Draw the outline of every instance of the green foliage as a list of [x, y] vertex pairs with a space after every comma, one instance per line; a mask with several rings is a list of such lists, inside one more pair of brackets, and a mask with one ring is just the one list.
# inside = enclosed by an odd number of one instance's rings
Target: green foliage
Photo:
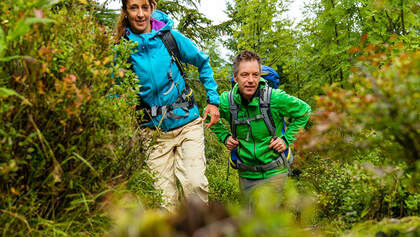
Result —
[[[291, 181], [281, 197], [263, 189], [255, 196], [259, 200], [253, 213], [239, 204], [241, 199], [236, 171], [231, 169], [226, 181], [228, 152], [212, 133], [205, 131], [207, 167], [211, 201], [225, 204], [230, 211], [196, 206], [182, 209], [174, 216], [152, 208], [160, 206], [161, 194], [154, 187], [154, 177], [144, 166], [144, 157], [147, 152], [144, 135], [140, 131], [136, 119], [140, 114], [135, 112], [138, 85], [127, 59], [134, 45], [124, 41], [115, 47], [107, 33], [114, 23], [115, 14], [87, 1], [8, 0], [0, 2], [0, 151], [0, 235], [63, 235], [100, 235], [107, 232], [111, 223], [115, 226], [108, 235], [120, 236], [134, 230], [142, 236], [192, 235], [193, 231], [213, 230], [231, 236], [271, 236], [340, 235], [351, 236], [418, 235], [420, 198], [419, 124], [419, 18], [417, 1], [411, 0], [318, 0], [306, 5], [308, 12], [298, 26], [283, 17], [288, 1], [235, 1], [227, 7], [230, 20], [216, 26], [197, 11], [197, 0], [158, 1], [158, 7], [176, 19], [179, 30], [198, 43], [209, 56], [221, 92], [230, 89], [231, 68], [221, 57], [216, 40], [217, 32], [231, 36], [225, 43], [234, 52], [245, 48], [256, 50], [263, 58], [263, 63], [274, 67], [280, 73], [283, 89], [316, 106], [311, 128], [296, 145], [299, 159], [294, 166], [303, 173], [299, 176], [299, 191]], [[195, 68], [188, 67], [188, 78], [201, 112], [206, 104], [206, 95]], [[310, 196], [302, 195], [306, 189], [315, 192], [317, 205], [315, 211]], [[353, 226], [352, 230], [342, 231]]]
[[293, 49], [284, 49], [291, 52], [290, 56], [281, 61], [282, 68], [276, 68], [280, 71], [285, 72], [285, 88], [288, 92], [299, 96], [312, 104], [313, 95], [319, 95], [324, 93], [322, 89], [325, 85], [334, 83], [343, 88], [352, 89], [349, 81], [350, 69], [359, 53], [348, 51], [354, 47], [360, 47], [360, 40], [362, 36], [366, 39], [363, 43], [383, 44], [390, 43], [391, 35], [398, 35], [398, 39], [406, 44], [408, 49], [415, 49], [419, 47], [419, 39], [418, 34], [419, 22], [418, 6], [415, 1], [407, 0], [402, 1], [398, 0], [375, 1], [353, 0], [348, 1], [334, 0], [318, 0], [306, 5], [306, 14], [292, 32], [293, 38], [290, 42], [295, 42]]
[[109, 9], [105, 7], [105, 6], [98, 3], [93, 6], [92, 5], [88, 6], [94, 11], [92, 13], [99, 23], [105, 26], [112, 31], [116, 23], [118, 16], [120, 12], [117, 10]]
[[403, 164], [395, 166], [383, 166], [383, 161], [380, 154], [375, 152], [366, 154], [359, 155], [354, 162], [338, 162], [332, 159], [322, 159], [319, 157], [304, 161], [302, 179], [306, 181], [317, 193], [318, 210], [318, 217], [343, 227], [349, 227], [351, 224], [372, 219], [381, 219], [384, 217], [398, 217], [416, 215], [419, 211], [420, 196], [415, 191], [411, 189], [411, 181], [412, 173], [404, 173], [405, 168]]
[[145, 206], [143, 207], [152, 208], [157, 208], [162, 204], [162, 199], [161, 192], [154, 187], [155, 178], [154, 175], [149, 172], [148, 169], [140, 169], [135, 171], [131, 177], [130, 177], [126, 186], [128, 190], [135, 194], [137, 199]]
[[318, 236], [318, 233], [308, 228], [312, 223], [313, 217], [313, 201], [310, 195], [299, 193], [296, 188], [294, 180], [288, 179], [285, 187], [279, 195], [279, 190], [274, 190], [269, 187], [262, 187], [255, 192], [253, 198], [256, 206], [251, 209], [245, 205], [239, 208], [231, 207], [233, 215], [240, 225], [237, 237], [238, 236]]
[[[97, 24], [94, 18], [86, 10], [84, 6], [73, 2], [72, 8], [55, 8], [50, 12], [50, 1], [2, 1], [0, 4], [1, 42], [0, 87], [0, 172], [0, 222], [2, 235], [47, 235], [56, 234], [65, 235], [66, 231], [82, 233], [101, 231], [108, 219], [97, 208], [105, 194], [128, 177], [143, 164], [142, 143], [136, 125], [136, 115], [133, 107], [137, 88], [131, 86], [136, 84], [132, 74], [122, 72], [128, 68], [126, 57], [132, 48], [124, 42], [118, 49], [119, 55], [125, 55], [120, 62], [112, 63], [114, 56], [113, 45], [103, 26]], [[110, 88], [114, 83], [112, 75], [119, 75], [120, 85]], [[113, 95], [118, 90], [119, 99], [113, 98], [107, 94]]]
[[286, 5], [288, 1], [269, 0], [261, 1], [243, 1], [239, 0], [234, 2], [234, 5], [229, 7], [228, 12], [231, 18], [231, 23], [229, 27], [228, 33], [232, 34], [233, 39], [229, 48], [234, 52], [238, 52], [244, 49], [253, 50], [261, 55], [265, 65], [279, 68], [293, 52], [295, 45], [295, 41], [292, 36], [291, 25], [291, 21], [280, 16], [286, 11]]
[[318, 105], [320, 109], [316, 112], [314, 118], [319, 122], [312, 131], [313, 133], [306, 135], [316, 137], [310, 145], [324, 150], [334, 147], [331, 151], [344, 157], [350, 148], [354, 150], [376, 147], [382, 148], [386, 156], [401, 159], [409, 162], [411, 167], [415, 168], [414, 163], [418, 158], [420, 148], [418, 143], [419, 135], [419, 110], [417, 104], [419, 100], [419, 52], [406, 52], [400, 43], [382, 48], [370, 44], [359, 58], [361, 60], [353, 70], [352, 81], [352, 90], [341, 89], [334, 86], [326, 90], [327, 96], [318, 97]]
[[211, 24], [211, 20], [207, 18], [201, 13], [197, 10], [197, 4], [199, 4], [199, 0], [159, 0], [157, 8], [158, 9], [168, 14], [175, 19], [178, 23], [177, 29], [199, 45], [202, 46], [202, 42], [210, 39], [214, 40], [217, 36], [217, 29]]
[[170, 220], [170, 215], [163, 210], [155, 209], [145, 209], [140, 200], [136, 197], [126, 192], [122, 191], [120, 192], [116, 192], [109, 196], [108, 200], [106, 202], [106, 209], [113, 220], [113, 227], [108, 231], [106, 236], [168, 236], [168, 233], [175, 231], [169, 226]]
[[215, 134], [206, 129], [205, 135], [206, 139], [206, 148], [207, 166], [206, 175], [208, 178], [210, 190], [209, 195], [209, 199], [212, 201], [219, 201], [225, 203], [238, 203], [241, 197], [238, 182], [238, 178], [237, 171], [230, 168], [228, 172], [228, 160], [230, 156], [229, 152], [224, 145], [218, 142]]
[[[352, 91], [334, 87], [326, 88], [326, 96], [318, 97], [318, 109], [313, 117], [314, 125], [306, 135], [311, 141], [307, 140], [305, 148], [311, 152], [304, 155], [307, 163], [304, 169], [304, 179], [309, 181], [319, 195], [320, 216], [330, 219], [339, 218], [337, 222], [346, 224], [386, 217], [400, 217], [419, 214], [419, 197], [418, 154], [419, 126], [417, 101], [419, 93], [419, 52], [407, 52], [401, 44], [397, 43], [382, 47], [370, 45], [365, 49], [352, 49], [360, 52], [359, 62], [353, 70], [352, 79]], [[312, 155], [315, 150], [322, 157]]]
[[269, 188], [262, 188], [256, 192], [255, 198], [259, 200], [252, 212], [246, 206], [234, 205], [228, 205], [228, 211], [223, 207], [212, 202], [207, 206], [194, 199], [189, 200], [182, 205], [176, 213], [169, 213], [158, 210], [145, 209], [135, 198], [126, 193], [116, 193], [109, 198], [107, 208], [115, 222], [110, 233], [111, 236], [127, 236], [130, 232], [131, 236], [257, 236], [318, 236], [319, 232], [306, 227], [312, 223], [313, 213], [312, 199], [307, 195], [302, 195], [297, 192], [294, 184], [291, 180], [281, 194], [277, 191]]
[[408, 217], [400, 219], [385, 219], [379, 222], [373, 221], [369, 221], [361, 223], [354, 227], [351, 231], [347, 231], [343, 236], [348, 237], [359, 237], [365, 236], [370, 237], [370, 236], [374, 237], [379, 236], [402, 236], [400, 237], [418, 236], [420, 233], [420, 221], [419, 217]]

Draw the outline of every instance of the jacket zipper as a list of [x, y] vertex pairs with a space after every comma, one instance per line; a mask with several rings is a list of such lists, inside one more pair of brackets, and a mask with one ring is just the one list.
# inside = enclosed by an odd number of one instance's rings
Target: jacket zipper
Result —
[[[151, 75], [151, 79], [153, 86], [153, 90], [154, 98], [158, 99], [157, 100], [157, 105], [160, 104], [158, 91], [157, 84], [155, 80], [154, 70], [150, 70]], [[146, 56], [149, 64], [149, 68], [152, 68], [152, 64], [150, 58], [151, 54], [150, 56], [148, 52], [148, 47], [145, 47], [144, 39], [142, 37], [143, 43], [142, 49], [143, 48], [145, 52], [145, 54]]]
[[[256, 149], [255, 140], [252, 133], [252, 129], [251, 125], [249, 125], [250, 127], [249, 131], [250, 131], [251, 138], [253, 143], [254, 148], [254, 152], [253, 154], [255, 162], [257, 160], [256, 157]], [[248, 106], [246, 106], [247, 116], [248, 114], [248, 119], [250, 118], [249, 109], [248, 111]]]
[[[256, 157], [256, 144], [252, 131], [252, 126], [250, 125], [249, 124], [250, 128], [250, 133], [251, 137], [254, 147], [254, 151], [253, 156], [254, 154], [254, 160], [257, 161], [258, 161]], [[248, 115], [248, 119], [250, 118], [249, 109], [248, 111], [248, 106], [246, 106], [246, 110]], [[261, 171], [261, 174], [263, 178], [265, 178], [264, 171]], [[260, 163], [259, 161], [258, 163]]]

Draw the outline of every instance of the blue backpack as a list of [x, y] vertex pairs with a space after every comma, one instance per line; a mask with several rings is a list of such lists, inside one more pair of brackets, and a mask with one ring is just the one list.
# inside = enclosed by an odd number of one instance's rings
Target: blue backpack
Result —
[[[261, 113], [266, 124], [271, 134], [275, 136], [275, 127], [269, 107], [269, 103], [272, 89], [277, 89], [280, 83], [280, 78], [277, 72], [272, 68], [268, 66], [262, 65], [261, 75], [267, 82], [269, 88], [262, 90], [260, 101], [260, 105]], [[229, 163], [232, 168], [242, 170], [264, 170], [264, 167], [267, 167], [267, 169], [271, 169], [276, 166], [280, 162], [283, 166], [288, 168], [289, 174], [291, 173], [290, 166], [293, 161], [293, 157], [290, 146], [285, 151], [281, 153], [278, 159], [268, 164], [263, 165], [260, 167], [250, 167], [244, 164], [240, 159], [237, 152], [237, 148], [235, 148], [231, 151], [231, 155]], [[230, 91], [229, 96], [229, 106], [232, 120], [231, 125], [232, 135], [236, 138], [236, 124], [238, 124], [237, 117], [238, 107], [233, 99], [232, 91]], [[283, 118], [282, 134], [284, 134], [286, 125]], [[235, 83], [232, 76], [231, 82], [233, 87]]]

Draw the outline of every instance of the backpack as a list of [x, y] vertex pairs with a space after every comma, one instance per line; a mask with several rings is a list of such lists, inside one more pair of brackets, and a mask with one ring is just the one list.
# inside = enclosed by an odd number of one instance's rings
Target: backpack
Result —
[[161, 39], [166, 48], [171, 56], [172, 59], [176, 64], [180, 72], [182, 77], [185, 78], [185, 74], [184, 69], [180, 61], [181, 55], [175, 39], [173, 35], [170, 30], [165, 30], [167, 31], [161, 31], [157, 34]]
[[[263, 119], [270, 133], [273, 138], [277, 137], [275, 124], [270, 109], [270, 101], [272, 89], [277, 89], [280, 81], [279, 75], [277, 73], [273, 68], [263, 65], [261, 75], [267, 82], [266, 86], [260, 91], [259, 101], [260, 107], [260, 115], [246, 120], [238, 120], [238, 113], [239, 107], [234, 100], [232, 90], [229, 93], [229, 109], [231, 116], [231, 122], [230, 120], [232, 137], [236, 139], [236, 126], [239, 124], [247, 124], [251, 121], [259, 119]], [[231, 151], [231, 157], [229, 161], [231, 167], [240, 170], [263, 171], [269, 170], [280, 167], [287, 167], [290, 175], [291, 173], [290, 166], [293, 162], [293, 156], [289, 145], [288, 148], [283, 152], [280, 155], [277, 159], [267, 164], [256, 166], [250, 166], [243, 163], [240, 159], [237, 152], [237, 147]], [[285, 121], [283, 118], [282, 134], [285, 134]], [[234, 85], [234, 80], [232, 85]]]

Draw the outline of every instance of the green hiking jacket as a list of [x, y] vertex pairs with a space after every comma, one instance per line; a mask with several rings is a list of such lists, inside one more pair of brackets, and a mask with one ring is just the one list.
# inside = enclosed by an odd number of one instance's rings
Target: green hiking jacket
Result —
[[[282, 89], [273, 89], [270, 101], [270, 107], [272, 115], [276, 128], [277, 137], [283, 137], [287, 140], [285, 144], [291, 144], [295, 139], [294, 135], [300, 128], [304, 128], [309, 118], [311, 110], [310, 106], [302, 100], [287, 94]], [[260, 165], [268, 163], [278, 158], [280, 154], [269, 148], [271, 135], [263, 119], [259, 119], [250, 122], [250, 130], [249, 125], [245, 124], [237, 125], [236, 131], [239, 142], [238, 150], [238, 154], [243, 163], [250, 165]], [[259, 101], [259, 93], [253, 97], [249, 104], [243, 103], [239, 93], [237, 83], [233, 89], [234, 100], [239, 105], [238, 120], [248, 119], [256, 116], [260, 114]], [[287, 172], [288, 168], [257, 172], [251, 171], [239, 171], [239, 176], [246, 178], [255, 179], [267, 178], [274, 175]], [[220, 116], [230, 122], [229, 99], [229, 90], [222, 93], [219, 106]], [[225, 144], [228, 137], [232, 135], [229, 130], [225, 128], [221, 121], [210, 128], [216, 134], [219, 141]], [[291, 119], [291, 123], [287, 127], [285, 134], [282, 134], [282, 126], [283, 117], [287, 117]], [[260, 88], [263, 88], [266, 84], [264, 79], [260, 79]], [[249, 131], [249, 136], [247, 141], [246, 139]]]

